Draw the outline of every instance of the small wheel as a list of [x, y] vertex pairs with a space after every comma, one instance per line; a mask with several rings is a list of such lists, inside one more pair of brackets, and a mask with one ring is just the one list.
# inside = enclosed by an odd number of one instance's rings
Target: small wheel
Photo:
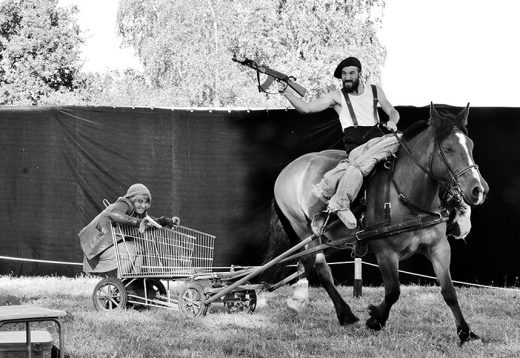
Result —
[[151, 279], [147, 280], [147, 289], [149, 292], [148, 297], [149, 299], [153, 299], [158, 295], [162, 296], [166, 296], [167, 292], [165, 287], [162, 282], [158, 279]]
[[240, 291], [233, 291], [227, 295], [224, 300], [224, 305], [228, 313], [246, 312], [251, 314], [255, 311], [257, 302], [257, 297], [256, 290], [244, 290]]
[[[167, 294], [166, 289], [162, 283], [159, 279], [137, 279], [127, 286], [127, 305], [129, 307], [140, 310], [148, 308], [145, 304], [145, 298], [149, 300], [153, 300], [159, 295], [164, 296]], [[144, 284], [146, 281], [146, 292]], [[128, 302], [130, 300], [135, 302]]]
[[99, 311], [105, 311], [120, 310], [126, 307], [127, 301], [127, 291], [124, 285], [119, 279], [112, 277], [103, 278], [96, 286], [95, 286], [92, 297], [95, 309]]
[[206, 314], [209, 307], [209, 305], [205, 305], [203, 302], [205, 299], [205, 294], [203, 288], [199, 284], [194, 282], [190, 282], [185, 285], [179, 295], [178, 303], [179, 309], [185, 316], [191, 317], [195, 317]]

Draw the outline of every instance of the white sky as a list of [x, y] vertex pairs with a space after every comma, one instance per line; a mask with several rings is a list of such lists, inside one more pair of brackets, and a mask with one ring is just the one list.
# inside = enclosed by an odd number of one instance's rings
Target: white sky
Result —
[[76, 5], [79, 9], [78, 20], [79, 25], [86, 32], [86, 43], [84, 49], [84, 59], [85, 63], [83, 67], [84, 71], [101, 72], [110, 69], [141, 68], [139, 61], [134, 55], [133, 49], [126, 48], [120, 49], [121, 39], [118, 37], [116, 25], [117, 11], [119, 0], [59, 0], [60, 6]]
[[390, 101], [396, 105], [427, 105], [430, 101], [461, 106], [470, 102], [472, 106], [489, 106], [520, 107], [520, 94], [517, 89], [520, 82], [520, 0], [387, 0], [387, 6], [384, 13], [383, 26], [380, 38], [386, 46], [388, 53], [383, 72], [383, 88]]
[[[382, 30], [379, 36], [387, 50], [387, 58], [383, 70], [383, 89], [393, 105], [406, 105], [423, 106], [432, 102], [461, 106], [470, 102], [472, 106], [487, 106], [520, 107], [520, 94], [516, 89], [520, 81], [520, 45], [520, 0], [386, 0]], [[61, 5], [77, 4], [80, 11], [78, 19], [81, 26], [89, 31], [84, 55], [85, 61], [84, 69], [88, 71], [101, 71], [111, 68], [140, 67], [139, 62], [133, 55], [133, 50], [121, 49], [115, 26], [118, 0], [60, 0]]]

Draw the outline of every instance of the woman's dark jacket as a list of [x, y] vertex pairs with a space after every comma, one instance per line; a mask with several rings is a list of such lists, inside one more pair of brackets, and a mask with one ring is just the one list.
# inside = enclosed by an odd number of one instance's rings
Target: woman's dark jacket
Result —
[[127, 225], [138, 227], [141, 219], [145, 214], [140, 216], [135, 212], [133, 203], [128, 198], [120, 197], [115, 203], [111, 204], [91, 221], [88, 225], [83, 228], [79, 233], [80, 244], [83, 251], [88, 260], [90, 260], [101, 253], [113, 244], [111, 232], [111, 225], [112, 221]]

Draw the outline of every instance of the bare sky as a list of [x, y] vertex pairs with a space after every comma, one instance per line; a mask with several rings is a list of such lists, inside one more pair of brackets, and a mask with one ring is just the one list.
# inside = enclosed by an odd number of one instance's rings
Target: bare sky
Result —
[[[520, 94], [516, 89], [520, 81], [520, 19], [520, 0], [386, 0], [382, 29], [379, 35], [387, 50], [387, 58], [383, 68], [383, 88], [390, 101], [395, 105], [426, 106], [430, 101], [460, 106], [470, 102], [472, 106], [487, 106], [520, 107]], [[115, 26], [118, 0], [60, 0], [60, 5], [77, 4], [80, 10], [79, 22], [82, 27], [89, 30], [88, 42], [85, 48], [85, 71], [102, 71], [109, 68], [140, 67], [131, 49], [120, 49]]]
[[380, 37], [387, 49], [388, 53], [383, 72], [383, 88], [391, 102], [401, 105], [427, 105], [430, 101], [461, 106], [469, 102], [474, 106], [489, 106], [520, 107], [520, 95], [517, 89], [520, 82], [520, 0], [387, 0], [387, 6], [384, 12], [383, 25]]
[[84, 57], [85, 63], [83, 69], [87, 71], [104, 71], [108, 69], [141, 68], [138, 60], [134, 55], [133, 49], [121, 49], [120, 46], [121, 41], [117, 33], [116, 23], [117, 11], [119, 0], [59, 0], [59, 4], [63, 6], [76, 5], [79, 9], [78, 21], [82, 29], [86, 31], [86, 42], [84, 50]]

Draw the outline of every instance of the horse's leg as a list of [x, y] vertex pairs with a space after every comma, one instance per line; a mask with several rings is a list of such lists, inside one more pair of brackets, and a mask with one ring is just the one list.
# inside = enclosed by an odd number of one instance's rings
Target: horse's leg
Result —
[[386, 253], [382, 254], [376, 254], [379, 267], [382, 277], [385, 289], [385, 296], [382, 302], [378, 305], [369, 305], [368, 309], [370, 317], [366, 322], [366, 326], [371, 329], [380, 330], [384, 327], [389, 316], [389, 313], [392, 306], [398, 299], [400, 295], [400, 285], [398, 275], [398, 264], [399, 260], [397, 254], [393, 253], [391, 254]]
[[467, 323], [464, 318], [460, 308], [449, 270], [451, 255], [451, 250], [447, 240], [443, 240], [429, 251], [429, 257], [431, 261], [438, 280], [440, 284], [442, 296], [447, 304], [450, 308], [455, 318], [457, 333], [460, 339], [460, 345], [471, 340], [479, 339], [479, 337], [471, 331]]
[[309, 262], [304, 263], [302, 260], [298, 260], [297, 265], [298, 280], [293, 286], [294, 291], [292, 297], [286, 300], [287, 307], [291, 310], [296, 313], [300, 313], [304, 307], [308, 302], [308, 281], [306, 277], [307, 276], [305, 267], [307, 267], [307, 273], [310, 269]]
[[316, 261], [315, 268], [320, 282], [333, 302], [340, 325], [352, 324], [360, 320], [358, 317], [354, 315], [349, 305], [342, 298], [336, 288], [330, 268], [325, 259], [324, 254], [320, 252], [316, 256]]

